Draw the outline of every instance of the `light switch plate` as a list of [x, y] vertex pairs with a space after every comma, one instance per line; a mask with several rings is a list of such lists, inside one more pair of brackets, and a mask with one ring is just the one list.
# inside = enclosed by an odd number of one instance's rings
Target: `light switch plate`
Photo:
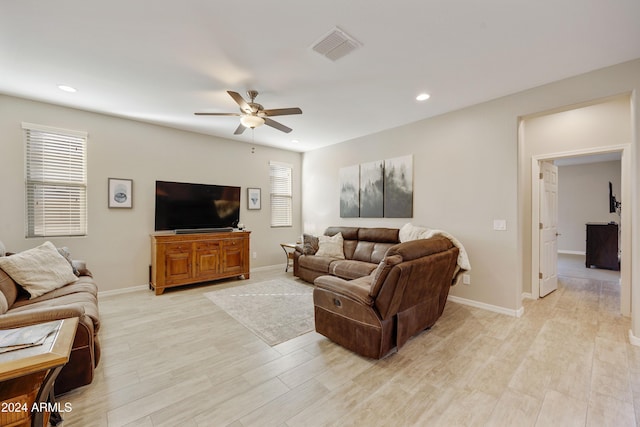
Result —
[[497, 219], [493, 221], [493, 229], [499, 231], [504, 231], [507, 229], [506, 220], [502, 219]]

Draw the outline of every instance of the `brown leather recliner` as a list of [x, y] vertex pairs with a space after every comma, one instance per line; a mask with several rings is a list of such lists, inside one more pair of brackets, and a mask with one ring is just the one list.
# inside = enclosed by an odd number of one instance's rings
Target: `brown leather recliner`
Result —
[[315, 281], [314, 299], [316, 331], [333, 341], [363, 356], [378, 359], [387, 355], [395, 348], [399, 349], [414, 335], [433, 325], [443, 312], [450, 286], [455, 282], [458, 271], [457, 260], [459, 249], [443, 236], [400, 243], [391, 247], [378, 267], [371, 275], [352, 280], [346, 280], [332, 276], [320, 276]]

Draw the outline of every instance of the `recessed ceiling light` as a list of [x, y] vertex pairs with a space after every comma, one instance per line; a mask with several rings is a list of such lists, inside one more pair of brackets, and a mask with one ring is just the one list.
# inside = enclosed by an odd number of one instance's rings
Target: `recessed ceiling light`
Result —
[[71, 93], [73, 93], [77, 92], [77, 89], [67, 85], [65, 85], [61, 84], [57, 86], [60, 90]]
[[429, 99], [430, 97], [430, 95], [426, 93], [420, 93], [416, 98], [416, 100], [420, 101], [424, 101]]

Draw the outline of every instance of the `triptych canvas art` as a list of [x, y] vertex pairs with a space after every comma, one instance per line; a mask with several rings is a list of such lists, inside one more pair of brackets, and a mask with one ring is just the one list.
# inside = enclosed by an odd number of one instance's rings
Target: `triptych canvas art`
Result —
[[340, 217], [345, 218], [361, 217], [366, 218], [411, 218], [413, 214], [413, 186], [412, 155], [408, 155], [391, 159], [376, 161], [340, 168]]

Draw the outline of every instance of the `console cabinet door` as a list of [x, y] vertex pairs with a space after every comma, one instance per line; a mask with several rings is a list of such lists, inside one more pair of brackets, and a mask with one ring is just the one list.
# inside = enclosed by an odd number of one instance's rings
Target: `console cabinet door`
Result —
[[245, 253], [244, 248], [244, 239], [230, 239], [225, 241], [224, 242], [223, 271], [226, 273], [236, 273], [241, 274], [245, 271], [244, 266]]
[[197, 242], [195, 252], [196, 260], [196, 270], [195, 277], [205, 279], [209, 277], [214, 278], [221, 272], [220, 262], [221, 248], [220, 242]]
[[193, 276], [192, 268], [193, 262], [192, 245], [185, 243], [171, 243], [166, 244], [164, 261], [165, 263], [165, 284], [168, 285], [180, 283], [190, 280]]

